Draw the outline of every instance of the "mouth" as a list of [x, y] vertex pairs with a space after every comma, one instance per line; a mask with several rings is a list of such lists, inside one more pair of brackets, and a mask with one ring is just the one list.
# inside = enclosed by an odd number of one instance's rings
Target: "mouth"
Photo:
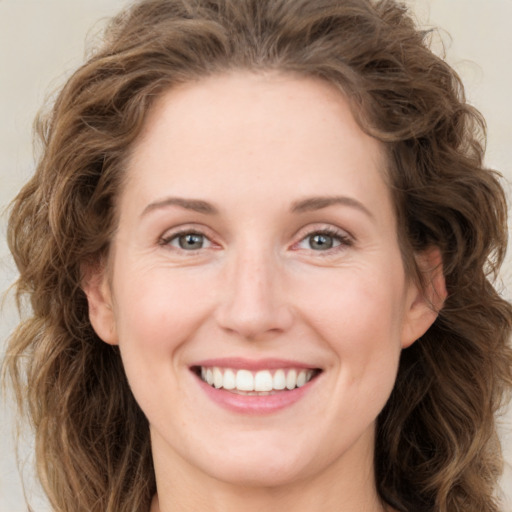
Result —
[[304, 386], [320, 374], [321, 370], [317, 368], [306, 369], [304, 368], [284, 368], [266, 369], [255, 371], [245, 369], [227, 368], [216, 366], [194, 366], [191, 369], [200, 379], [211, 387], [220, 390], [224, 390], [235, 394], [251, 396], [266, 396], [291, 391]]

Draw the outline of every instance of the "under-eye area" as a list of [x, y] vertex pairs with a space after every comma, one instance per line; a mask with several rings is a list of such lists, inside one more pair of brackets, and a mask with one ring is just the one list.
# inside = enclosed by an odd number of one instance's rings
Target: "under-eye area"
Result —
[[288, 391], [301, 387], [317, 377], [323, 371], [320, 369], [288, 368], [253, 371], [245, 369], [240, 369], [216, 367], [193, 366], [191, 369], [202, 381], [217, 389], [222, 389], [236, 393], [252, 395], [261, 395], [272, 394], [277, 392]]

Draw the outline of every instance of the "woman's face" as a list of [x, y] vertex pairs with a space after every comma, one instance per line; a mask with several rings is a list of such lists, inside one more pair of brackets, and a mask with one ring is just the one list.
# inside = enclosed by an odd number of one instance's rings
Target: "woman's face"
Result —
[[119, 222], [106, 272], [87, 286], [92, 324], [106, 343], [118, 344], [133, 393], [149, 421], [156, 467], [238, 483], [273, 485], [346, 472], [371, 475], [375, 421], [393, 388], [400, 352], [426, 330], [434, 318], [415, 286], [406, 279], [397, 238], [394, 208], [384, 179], [385, 159], [380, 143], [360, 131], [342, 94], [323, 81], [273, 74], [233, 73], [178, 87], [164, 94], [155, 104], [129, 162], [126, 182], [119, 199]]

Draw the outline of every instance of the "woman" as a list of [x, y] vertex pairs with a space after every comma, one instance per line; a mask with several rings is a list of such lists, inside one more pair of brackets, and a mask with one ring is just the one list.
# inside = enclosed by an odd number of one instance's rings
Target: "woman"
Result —
[[[506, 203], [495, 173], [482, 167], [483, 119], [466, 102], [456, 73], [426, 48], [427, 35], [418, 31], [402, 6], [390, 1], [294, 0], [153, 0], [140, 2], [112, 22], [102, 48], [72, 76], [57, 99], [51, 116], [39, 126], [44, 149], [36, 174], [16, 198], [11, 215], [8, 239], [21, 275], [17, 292], [29, 295], [33, 311], [11, 338], [7, 369], [35, 427], [39, 476], [55, 510], [257, 510], [444, 511], [498, 511], [493, 492], [501, 468], [494, 417], [511, 386], [510, 305], [498, 296], [490, 281], [502, 262], [506, 241]], [[24, 396], [21, 375], [26, 372], [29, 393]]]

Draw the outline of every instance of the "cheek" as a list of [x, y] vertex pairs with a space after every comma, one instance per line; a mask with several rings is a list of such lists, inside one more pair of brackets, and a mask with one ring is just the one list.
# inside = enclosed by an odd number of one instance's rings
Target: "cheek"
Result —
[[[200, 327], [209, 310], [208, 297], [198, 295], [199, 285], [192, 285], [190, 280], [173, 276], [172, 280], [169, 272], [141, 272], [132, 272], [133, 278], [117, 284], [115, 291], [118, 298], [115, 309], [116, 325], [118, 333], [120, 351], [127, 379], [137, 402], [151, 422], [168, 422], [167, 409], [178, 407], [180, 392], [180, 372], [184, 372], [183, 355], [188, 343]], [[163, 399], [168, 404], [168, 408], [162, 407]]]
[[[355, 351], [362, 350], [366, 345], [378, 347], [395, 342], [399, 345], [405, 304], [403, 275], [396, 272], [371, 272], [366, 268], [348, 268], [333, 272], [315, 276], [314, 285], [303, 283], [295, 289], [294, 294], [301, 297], [300, 313], [317, 329], [325, 333], [324, 337], [337, 346], [347, 348], [353, 346]], [[354, 343], [357, 338], [360, 343]]]
[[[311, 329], [320, 335], [320, 341], [330, 349], [333, 356], [331, 364], [339, 376], [340, 389], [351, 390], [351, 396], [360, 398], [362, 394], [379, 403], [386, 400], [394, 384], [401, 350], [401, 333], [404, 314], [404, 299], [401, 275], [390, 275], [356, 271], [352, 268], [352, 272], [342, 273], [325, 281], [324, 286], [317, 286], [308, 295], [304, 294], [304, 300], [301, 311]], [[354, 407], [359, 407], [359, 403], [354, 403]]]
[[132, 271], [133, 278], [121, 283], [115, 288], [116, 296], [120, 298], [115, 307], [115, 316], [120, 348], [127, 373], [140, 374], [145, 372], [154, 374], [156, 369], [163, 365], [179, 365], [181, 348], [193, 335], [211, 311], [210, 296], [200, 291], [205, 289], [202, 281], [181, 276], [175, 272], [153, 271]]

